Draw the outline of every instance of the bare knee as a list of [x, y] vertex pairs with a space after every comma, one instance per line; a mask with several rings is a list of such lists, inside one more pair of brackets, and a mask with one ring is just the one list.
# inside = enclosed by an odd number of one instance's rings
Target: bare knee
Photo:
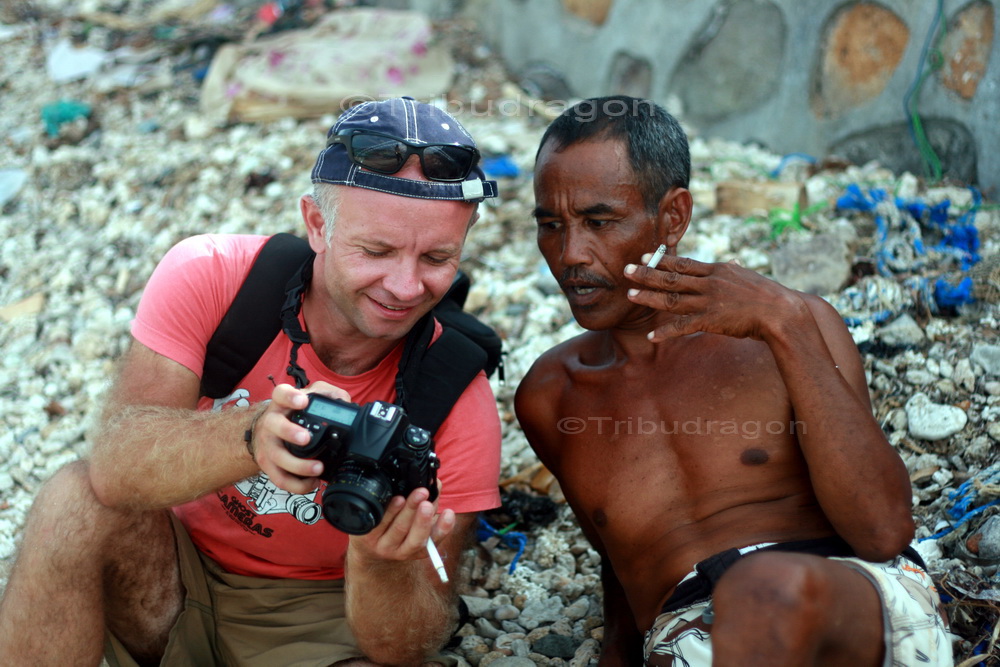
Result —
[[36, 495], [26, 527], [26, 535], [32, 534], [50, 544], [79, 553], [100, 551], [105, 545], [123, 540], [128, 541], [137, 533], [142, 533], [140, 527], [151, 521], [157, 524], [163, 524], [164, 519], [143, 513], [130, 512], [109, 508], [101, 503], [94, 492], [89, 475], [89, 462], [80, 459], [62, 467], [45, 483]]
[[[79, 460], [63, 466], [45, 483], [37, 494], [32, 509], [32, 519], [37, 522], [41, 522], [51, 529], [59, 524], [84, 528], [95, 525], [94, 513], [100, 513], [103, 508], [98, 501], [91, 486], [88, 471], [88, 462]], [[90, 520], [80, 521], [86, 517]]]

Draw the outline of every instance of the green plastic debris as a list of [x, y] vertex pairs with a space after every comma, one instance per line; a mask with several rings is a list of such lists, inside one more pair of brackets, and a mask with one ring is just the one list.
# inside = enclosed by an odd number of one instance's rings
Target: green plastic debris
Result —
[[61, 100], [44, 106], [41, 111], [41, 116], [45, 126], [47, 134], [52, 137], [57, 136], [62, 125], [80, 118], [89, 118], [92, 110], [90, 105], [82, 102], [71, 100]]

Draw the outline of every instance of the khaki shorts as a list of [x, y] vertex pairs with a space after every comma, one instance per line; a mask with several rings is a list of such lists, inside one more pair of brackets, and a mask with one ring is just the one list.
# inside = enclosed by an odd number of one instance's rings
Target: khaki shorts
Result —
[[[954, 664], [951, 643], [940, 612], [940, 601], [929, 574], [902, 556], [885, 563], [873, 563], [850, 557], [830, 557], [858, 571], [874, 585], [882, 602], [885, 652], [884, 667], [899, 665], [923, 665], [939, 667], [950, 667]], [[711, 614], [711, 599], [659, 615], [645, 637], [644, 652], [646, 665], [672, 665], [676, 667], [710, 667], [712, 663], [711, 628], [702, 617], [707, 612]]]
[[[345, 617], [344, 580], [323, 581], [257, 578], [231, 574], [196, 549], [180, 522], [173, 517], [182, 582], [186, 589], [184, 607], [170, 634], [162, 665], [192, 666], [227, 665], [246, 667], [325, 667], [342, 660], [363, 657], [356, 644]], [[104, 656], [111, 667], [139, 667], [117, 638], [107, 633]], [[455, 663], [444, 655], [434, 659], [446, 665]]]

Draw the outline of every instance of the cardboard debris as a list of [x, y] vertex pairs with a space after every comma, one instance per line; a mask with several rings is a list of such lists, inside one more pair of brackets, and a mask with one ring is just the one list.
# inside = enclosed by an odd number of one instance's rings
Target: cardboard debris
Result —
[[559, 484], [555, 477], [542, 463], [538, 462], [521, 470], [516, 474], [501, 481], [499, 486], [506, 488], [512, 486], [525, 485], [539, 493], [547, 495], [556, 502], [563, 502], [564, 498]]
[[166, 0], [151, 9], [147, 15], [141, 18], [135, 18], [105, 11], [83, 11], [80, 17], [87, 21], [117, 30], [132, 31], [157, 26], [174, 20], [185, 21], [193, 21], [199, 19], [218, 5], [217, 0]]
[[281, 32], [248, 44], [229, 44], [218, 49], [202, 88], [201, 111], [212, 122], [266, 121], [286, 117], [308, 118], [339, 112], [359, 102], [403, 95], [424, 99], [442, 96], [451, 84], [453, 61], [445, 45], [432, 43], [432, 27], [427, 17], [419, 12], [356, 8], [330, 12], [309, 29]]
[[715, 213], [738, 216], [765, 215], [774, 208], [792, 210], [797, 202], [803, 211], [808, 204], [804, 184], [795, 182], [763, 181], [728, 181], [717, 184]]
[[0, 307], [0, 321], [9, 322], [17, 318], [24, 316], [36, 315], [41, 312], [45, 304], [45, 296], [41, 293], [37, 293], [31, 296], [14, 303]]

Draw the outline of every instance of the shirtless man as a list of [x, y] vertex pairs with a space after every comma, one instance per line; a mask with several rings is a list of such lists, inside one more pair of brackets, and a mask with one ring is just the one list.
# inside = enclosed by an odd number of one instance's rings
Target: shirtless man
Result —
[[[901, 556], [914, 534], [907, 470], [873, 418], [864, 369], [853, 341], [837, 312], [822, 299], [788, 289], [734, 263], [708, 264], [675, 256], [692, 214], [687, 138], [674, 118], [649, 101], [618, 97], [586, 100], [563, 113], [546, 131], [537, 156], [535, 186], [538, 245], [585, 333], [554, 347], [537, 360], [518, 388], [515, 407], [523, 429], [542, 462], [555, 474], [586, 536], [601, 554], [606, 626], [600, 665], [813, 665], [952, 664], [952, 654], [931, 582], [912, 549]], [[654, 269], [644, 266], [661, 243], [668, 251]]]

